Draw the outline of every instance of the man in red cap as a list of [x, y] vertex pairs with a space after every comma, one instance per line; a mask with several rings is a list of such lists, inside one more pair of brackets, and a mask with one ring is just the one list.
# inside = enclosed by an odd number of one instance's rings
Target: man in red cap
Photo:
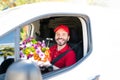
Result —
[[[69, 40], [70, 36], [70, 32], [68, 26], [64, 25], [60, 25], [58, 26], [54, 29], [55, 35], [55, 40], [57, 44], [56, 44], [51, 47], [50, 46], [51, 55], [50, 53], [51, 57], [51, 62], [53, 60], [61, 54], [62, 54], [68, 50], [71, 49], [69, 45], [67, 43]], [[75, 63], [76, 61], [76, 56], [74, 51], [73, 50], [69, 50], [71, 51], [67, 51], [69, 52], [66, 54], [61, 58], [54, 64], [56, 67], [61, 68], [69, 66]]]

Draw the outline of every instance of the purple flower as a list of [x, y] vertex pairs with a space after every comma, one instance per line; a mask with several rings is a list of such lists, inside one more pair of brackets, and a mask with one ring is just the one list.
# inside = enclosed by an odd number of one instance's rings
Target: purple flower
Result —
[[31, 58], [33, 55], [34, 54], [29, 54], [27, 57], [27, 59]]
[[24, 55], [22, 51], [20, 51], [20, 57], [24, 57]]
[[38, 50], [35, 51], [39, 54], [41, 52]]
[[37, 49], [39, 47], [36, 45], [34, 45], [34, 48]]

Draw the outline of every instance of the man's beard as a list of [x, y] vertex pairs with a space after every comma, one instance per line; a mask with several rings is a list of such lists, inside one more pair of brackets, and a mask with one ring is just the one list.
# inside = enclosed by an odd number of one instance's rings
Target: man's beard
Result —
[[[62, 46], [66, 44], [68, 40], [66, 39], [61, 38], [57, 38], [59, 39], [56, 39], [57, 44], [60, 46]], [[62, 39], [60, 40], [62, 40], [62, 42], [58, 40]]]

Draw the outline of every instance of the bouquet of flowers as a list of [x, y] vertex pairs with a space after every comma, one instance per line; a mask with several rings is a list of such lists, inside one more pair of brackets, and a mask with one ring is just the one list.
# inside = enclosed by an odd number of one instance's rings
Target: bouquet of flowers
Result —
[[31, 38], [29, 38], [25, 40], [20, 43], [20, 58], [24, 59], [28, 59], [34, 61], [35, 63], [36, 61], [38, 65], [42, 65], [40, 64], [48, 62], [50, 61], [50, 51], [48, 46], [47, 48], [44, 39], [41, 43], [41, 41], [37, 41], [33, 38], [29, 37]]

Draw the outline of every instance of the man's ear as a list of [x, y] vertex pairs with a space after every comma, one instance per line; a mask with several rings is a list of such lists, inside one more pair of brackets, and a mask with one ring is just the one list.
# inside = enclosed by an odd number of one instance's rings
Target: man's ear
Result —
[[70, 35], [68, 35], [68, 42], [70, 38]]

